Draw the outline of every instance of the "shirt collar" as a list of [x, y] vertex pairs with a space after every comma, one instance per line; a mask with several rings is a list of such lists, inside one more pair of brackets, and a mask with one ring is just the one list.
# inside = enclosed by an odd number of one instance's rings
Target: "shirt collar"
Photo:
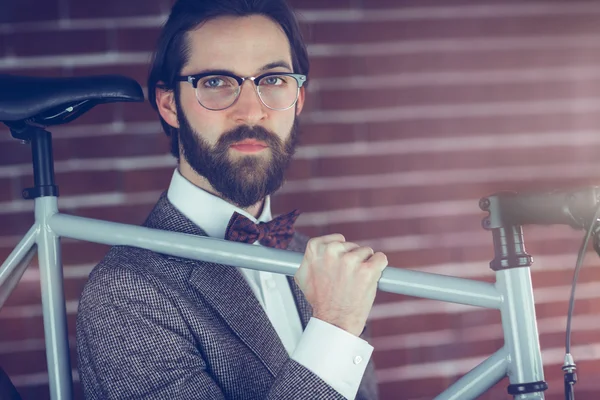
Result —
[[264, 203], [262, 212], [258, 219], [234, 205], [196, 186], [181, 175], [177, 168], [175, 168], [167, 194], [168, 200], [185, 216], [204, 231], [211, 237], [223, 239], [225, 235], [226, 228], [234, 212], [241, 214], [248, 218], [255, 223], [262, 222], [267, 222], [272, 219], [270, 207], [270, 196], [266, 197]]

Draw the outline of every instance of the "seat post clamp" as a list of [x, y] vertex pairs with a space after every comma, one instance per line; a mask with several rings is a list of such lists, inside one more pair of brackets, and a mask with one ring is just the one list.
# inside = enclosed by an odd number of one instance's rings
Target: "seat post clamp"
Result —
[[32, 188], [27, 188], [22, 191], [22, 195], [24, 199], [28, 200], [37, 198], [42, 197], [46, 197], [53, 196], [58, 197], [59, 193], [58, 186], [54, 185], [47, 186], [40, 186]]

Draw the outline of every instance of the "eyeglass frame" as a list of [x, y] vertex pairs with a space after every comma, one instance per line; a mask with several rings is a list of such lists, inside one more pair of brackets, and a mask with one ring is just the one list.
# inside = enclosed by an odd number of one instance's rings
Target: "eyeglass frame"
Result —
[[[187, 82], [191, 84], [196, 92], [196, 99], [201, 106], [211, 111], [221, 111], [232, 107], [238, 100], [242, 90], [242, 85], [246, 80], [250, 80], [254, 85], [258, 97], [262, 104], [271, 110], [280, 111], [284, 111], [293, 107], [297, 102], [299, 97], [300, 89], [307, 80], [306, 75], [286, 72], [269, 72], [255, 77], [253, 76], [241, 77], [228, 71], [210, 71], [197, 74], [175, 77], [175, 82]], [[227, 107], [216, 109], [209, 108], [202, 104], [198, 98], [197, 91], [198, 82], [203, 78], [208, 76], [224, 76], [232, 78], [237, 81], [239, 89], [233, 102]], [[271, 107], [264, 102], [258, 88], [261, 80], [270, 76], [289, 76], [293, 78], [297, 81], [298, 87], [296, 97], [290, 106], [280, 109]]]

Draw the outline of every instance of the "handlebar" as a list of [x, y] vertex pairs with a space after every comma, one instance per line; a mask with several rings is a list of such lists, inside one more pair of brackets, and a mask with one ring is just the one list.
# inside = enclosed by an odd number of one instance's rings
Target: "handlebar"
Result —
[[489, 229], [529, 224], [544, 225], [559, 224], [568, 225], [577, 229], [584, 229], [592, 219], [600, 197], [600, 190], [597, 186], [568, 191], [530, 192], [521, 193], [511, 192], [501, 192], [482, 198], [479, 204], [481, 209], [490, 213], [483, 221], [484, 228]]

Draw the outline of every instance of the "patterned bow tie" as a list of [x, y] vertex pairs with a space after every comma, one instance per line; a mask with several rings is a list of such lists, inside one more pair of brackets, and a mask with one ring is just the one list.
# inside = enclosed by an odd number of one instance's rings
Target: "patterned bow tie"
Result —
[[246, 217], [236, 212], [235, 211], [228, 224], [225, 235], [225, 239], [238, 242], [251, 243], [258, 241], [263, 246], [281, 249], [286, 249], [294, 234], [294, 224], [300, 213], [297, 209], [291, 212], [277, 217], [266, 223], [261, 222], [256, 224]]

